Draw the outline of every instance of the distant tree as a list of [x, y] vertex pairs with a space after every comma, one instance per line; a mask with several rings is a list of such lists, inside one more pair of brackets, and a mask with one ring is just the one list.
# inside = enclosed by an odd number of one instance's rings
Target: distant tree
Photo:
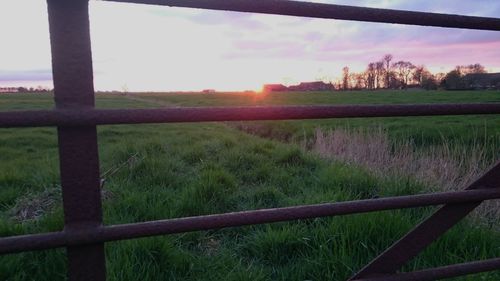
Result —
[[444, 78], [441, 83], [444, 88], [448, 90], [462, 90], [467, 88], [471, 81], [465, 81], [470, 74], [478, 74], [487, 73], [485, 67], [478, 63], [474, 64], [466, 65], [459, 65], [455, 67], [455, 69], [446, 74]]
[[341, 81], [337, 79], [338, 80], [333, 81], [333, 85], [335, 90], [342, 90], [342, 81]]
[[366, 79], [365, 87], [368, 89], [373, 89], [375, 88], [376, 72], [376, 63], [369, 63], [364, 75]]
[[474, 74], [483, 73], [487, 73], [485, 67], [478, 63], [474, 64], [466, 65], [460, 65], [456, 66], [455, 70], [461, 75], [459, 76], [464, 76], [468, 74]]
[[38, 87], [37, 85], [36, 92], [40, 92], [43, 93], [48, 91], [48, 88], [47, 88], [43, 86], [39, 85]]
[[393, 56], [391, 54], [387, 54], [383, 57], [382, 62], [384, 63], [385, 67], [385, 85], [388, 89], [390, 87], [391, 69], [391, 61], [393, 60]]
[[464, 89], [465, 87], [460, 70], [456, 69], [455, 69], [446, 74], [446, 75], [443, 80], [443, 86], [448, 90], [455, 90]]
[[397, 75], [394, 71], [391, 71], [389, 74], [389, 83], [387, 87], [388, 88], [393, 89], [397, 89], [402, 88], [402, 84], [398, 78]]
[[478, 63], [470, 65], [469, 64], [469, 68], [470, 72], [468, 73], [487, 73], [486, 69], [485, 68], [485, 67]]
[[121, 88], [122, 88], [122, 92], [124, 93], [128, 93], [129, 91], [128, 85], [127, 84], [123, 84]]
[[360, 90], [366, 88], [367, 88], [367, 83], [368, 83], [366, 74], [364, 73], [353, 73], [352, 75], [352, 79], [354, 86], [354, 87], [356, 90]]
[[375, 81], [375, 88], [377, 88], [377, 89], [382, 87], [382, 85], [384, 78], [384, 69], [385, 71], [384, 63], [383, 61], [379, 61], [375, 63], [375, 72], [376, 76]]
[[348, 90], [349, 88], [349, 79], [350, 81], [349, 72], [349, 68], [346, 66], [342, 69], [343, 73], [342, 84], [343, 90]]
[[439, 84], [436, 78], [433, 74], [426, 70], [425, 69], [422, 73], [421, 78], [420, 87], [427, 90], [435, 90], [437, 89]]
[[352, 89], [351, 90], [356, 88], [357, 78], [357, 74], [352, 72], [350, 72], [348, 78], [348, 85], [349, 85], [348, 89]]
[[[406, 88], [410, 85], [417, 85], [422, 88], [430, 90], [439, 88], [452, 89], [456, 90], [463, 89], [476, 85], [475, 81], [483, 77], [482, 73], [487, 73], [486, 68], [482, 65], [478, 63], [467, 65], [459, 65], [453, 70], [448, 73], [441, 73], [433, 74], [422, 65], [416, 66], [410, 62], [402, 60], [394, 62], [392, 54], [387, 54], [379, 61], [369, 63], [364, 72], [358, 73], [350, 73], [349, 67], [345, 66], [342, 70], [342, 78], [335, 83], [335, 88], [340, 90], [359, 89], [378, 89], [384, 87], [390, 89], [397, 89]], [[480, 74], [478, 75], [470, 75], [472, 74]]]
[[18, 88], [18, 92], [23, 93], [28, 92], [28, 89], [25, 87], [18, 87], [17, 90]]
[[413, 69], [412, 77], [411, 77], [414, 83], [420, 86], [422, 86], [422, 82], [423, 78], [425, 72], [428, 72], [423, 65], [419, 65], [421, 66], [415, 66], [414, 71]]
[[396, 69], [396, 73], [399, 80], [401, 84], [402, 88], [406, 88], [408, 84], [412, 71], [415, 67], [411, 62], [407, 61], [400, 61], [393, 63], [392, 67], [393, 66]]
[[444, 78], [445, 80], [446, 73], [441, 73], [443, 72], [434, 74], [434, 78], [436, 79], [436, 83], [442, 87], [444, 87], [443, 84]]

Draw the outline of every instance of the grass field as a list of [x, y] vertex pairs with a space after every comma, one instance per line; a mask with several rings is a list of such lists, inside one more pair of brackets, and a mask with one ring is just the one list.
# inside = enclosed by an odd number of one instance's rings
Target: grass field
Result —
[[[444, 139], [467, 150], [474, 149], [479, 144], [487, 150], [485, 154], [491, 161], [498, 159], [500, 148], [500, 116], [471, 116], [324, 120], [265, 122], [103, 126], [99, 128], [101, 171], [105, 172], [124, 163], [125, 167], [106, 179], [103, 192], [104, 220], [107, 225], [222, 212], [338, 201], [426, 192], [428, 187], [408, 177], [381, 177], [359, 166], [321, 157], [301, 148], [301, 141], [312, 138], [316, 128], [383, 129], [394, 142], [411, 140], [416, 149], [424, 149], [442, 143]], [[435, 208], [419, 208], [359, 215], [198, 232], [110, 243], [106, 245], [108, 280], [345, 280], [429, 214]], [[61, 230], [63, 224], [59, 183], [56, 130], [52, 128], [0, 129], [0, 236]], [[97, 106], [101, 108], [140, 108], [170, 106], [203, 106], [305, 104], [489, 102], [500, 102], [500, 92], [351, 92], [347, 93], [294, 93], [259, 96], [248, 94], [130, 94], [125, 96], [102, 94], [97, 95]], [[496, 228], [464, 220], [403, 269], [411, 270], [500, 256], [500, 236]], [[64, 280], [66, 267], [63, 249], [0, 256], [0, 280]], [[53, 104], [51, 95], [20, 94], [16, 95], [0, 95], [0, 110], [23, 110], [51, 108]], [[455, 280], [500, 280], [500, 272], [490, 272]], [[247, 134], [241, 129], [259, 125], [256, 135]]]

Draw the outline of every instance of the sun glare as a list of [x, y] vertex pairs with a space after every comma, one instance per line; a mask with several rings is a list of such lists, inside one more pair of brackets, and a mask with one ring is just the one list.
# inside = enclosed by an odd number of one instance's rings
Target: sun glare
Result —
[[253, 89], [254, 94], [258, 95], [262, 95], [264, 93], [263, 88], [264, 87], [260, 87]]

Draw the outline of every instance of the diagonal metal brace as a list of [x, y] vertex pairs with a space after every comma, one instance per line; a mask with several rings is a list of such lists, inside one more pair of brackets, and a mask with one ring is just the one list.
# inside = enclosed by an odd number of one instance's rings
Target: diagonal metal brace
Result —
[[[348, 280], [353, 280], [390, 274], [394, 274], [398, 270], [410, 260], [416, 256], [434, 241], [440, 237], [482, 203], [482, 200], [478, 202], [447, 204], [442, 207], [431, 216], [417, 226], [402, 238]], [[500, 160], [486, 173], [466, 188], [466, 190], [479, 189], [500, 188]]]

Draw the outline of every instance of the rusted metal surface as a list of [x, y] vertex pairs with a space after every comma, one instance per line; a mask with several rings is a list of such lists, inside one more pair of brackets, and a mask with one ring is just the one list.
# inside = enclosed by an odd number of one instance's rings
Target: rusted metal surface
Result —
[[305, 219], [363, 213], [377, 211], [437, 205], [452, 203], [474, 202], [500, 198], [500, 185], [496, 189], [472, 190], [403, 196], [332, 203], [246, 211], [204, 216], [190, 217], [102, 227], [98, 228], [83, 228], [77, 231], [69, 232], [60, 232], [43, 234], [8, 237], [0, 239], [0, 254], [11, 253], [28, 250], [38, 250], [71, 245], [79, 245], [92, 243], [128, 239], [151, 236], [240, 226]]
[[197, 107], [150, 109], [83, 109], [61, 110], [0, 112], [0, 127], [4, 127], [67, 126], [77, 126], [119, 124], [159, 123], [184, 122], [266, 120], [341, 118], [364, 117], [428, 116], [451, 115], [494, 114], [500, 114], [500, 103], [485, 103], [483, 104], [421, 104], [399, 105], [343, 105], [321, 106], [268, 106], [264, 107], [256, 106], [234, 107]]
[[359, 279], [354, 281], [433, 281], [439, 279], [448, 278], [471, 274], [495, 270], [500, 268], [500, 258], [496, 258], [494, 259], [451, 265], [441, 267], [406, 273], [402, 273], [388, 276], [383, 276], [371, 278]]
[[[55, 102], [57, 110], [75, 110], [90, 109], [94, 107], [94, 96], [92, 63], [89, 28], [88, 1], [84, 0], [67, 1], [63, 0], [48, 0], [49, 23], [51, 44]], [[65, 233], [78, 232], [82, 230], [96, 230], [102, 225], [102, 218], [98, 151], [97, 144], [97, 134], [95, 124], [81, 127], [58, 126], [58, 133], [60, 170], [64, 213]], [[89, 280], [104, 281], [106, 277], [104, 249], [104, 243], [99, 243], [80, 246], [67, 246], [68, 268], [68, 279], [72, 281], [80, 281]]]
[[296, 1], [274, 0], [160, 0], [105, 0], [107, 1], [157, 5], [229, 11], [295, 16], [311, 18], [333, 19], [372, 22], [444, 27], [484, 30], [500, 30], [500, 19], [496, 18], [492, 18], [468, 16], [443, 14], [397, 10], [370, 8], [308, 2]]
[[[359, 279], [379, 274], [393, 274], [400, 268], [448, 230], [455, 225], [478, 206], [483, 202], [479, 200], [475, 202], [465, 203], [451, 203], [447, 204], [398, 241], [354, 276], [351, 279]], [[500, 162], [498, 162], [490, 170], [469, 186], [465, 190], [498, 190], [500, 183]]]
[[[442, 208], [396, 243], [352, 278], [358, 280], [431, 280], [499, 269], [500, 259], [495, 259], [447, 266], [408, 273], [394, 274], [397, 270], [464, 217], [484, 200], [500, 198], [500, 162], [464, 191], [396, 197], [230, 213], [214, 215], [182, 218], [112, 226], [102, 226], [102, 215], [99, 185], [99, 168], [97, 144], [96, 125], [185, 122], [263, 120], [409, 116], [459, 115], [472, 114], [500, 114], [500, 104], [445, 104], [389, 105], [302, 106], [262, 107], [194, 108], [94, 110], [94, 93], [88, 15], [88, 0], [48, 0], [56, 106], [56, 110], [17, 112], [0, 112], [0, 127], [15, 127], [58, 126], [61, 178], [66, 227], [60, 232], [0, 238], [0, 254], [60, 247], [67, 247], [69, 280], [105, 280], [104, 242], [175, 233], [321, 217], [444, 204]], [[305, 2], [274, 0], [258, 1], [248, 0], [114, 0], [112, 1], [220, 10], [320, 18], [490, 30], [500, 30], [500, 19], [345, 6]]]

